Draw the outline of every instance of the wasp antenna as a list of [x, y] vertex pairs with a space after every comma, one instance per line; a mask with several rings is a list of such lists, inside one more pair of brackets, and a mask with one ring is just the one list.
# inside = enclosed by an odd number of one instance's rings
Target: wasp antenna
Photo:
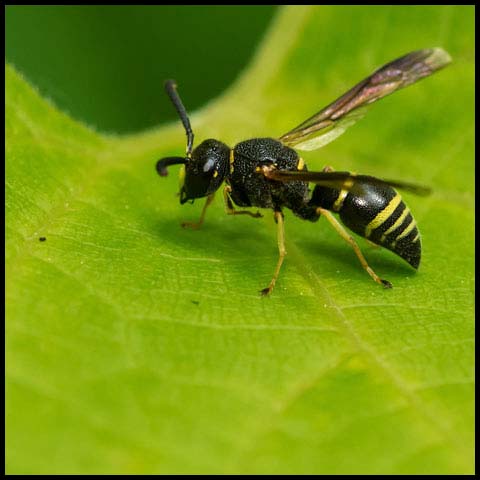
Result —
[[190, 158], [192, 151], [194, 136], [190, 123], [186, 110], [176, 89], [177, 85], [175, 80], [170, 79], [165, 82], [165, 90], [172, 102], [179, 115], [185, 129], [187, 137], [187, 144], [186, 153], [188, 158]]
[[162, 176], [166, 176], [168, 175], [168, 171], [167, 167], [171, 165], [180, 164], [184, 164], [186, 163], [186, 159], [181, 157], [169, 157], [161, 159], [156, 163], [156, 169], [159, 175]]

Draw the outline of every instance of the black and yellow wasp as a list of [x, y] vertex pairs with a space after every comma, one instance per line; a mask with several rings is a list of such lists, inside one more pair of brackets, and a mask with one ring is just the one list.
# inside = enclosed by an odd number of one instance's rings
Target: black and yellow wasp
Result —
[[[392, 187], [403, 189], [420, 195], [429, 193], [427, 188], [408, 183], [378, 179], [371, 176], [335, 171], [327, 166], [320, 172], [309, 172], [305, 163], [292, 147], [301, 150], [314, 150], [322, 147], [336, 138], [363, 115], [366, 106], [441, 69], [452, 60], [444, 49], [434, 48], [412, 52], [383, 66], [319, 112], [279, 138], [256, 138], [240, 142], [233, 149], [216, 139], [207, 139], [193, 149], [194, 135], [185, 109], [178, 94], [174, 80], [166, 81], [165, 88], [179, 115], [187, 134], [186, 156], [162, 158], [155, 166], [161, 176], [167, 175], [167, 167], [176, 164], [184, 164], [183, 184], [180, 191], [180, 203], [202, 197], [207, 198], [198, 223], [183, 222], [182, 226], [197, 228], [203, 223], [206, 210], [220, 186], [225, 182], [223, 192], [227, 214], [233, 215], [245, 214], [256, 218], [263, 215], [244, 210], [236, 210], [233, 206], [268, 208], [273, 210], [278, 229], [279, 258], [270, 284], [260, 292], [263, 296], [269, 294], [273, 289], [286, 253], [284, 237], [284, 217], [281, 208], [288, 207], [297, 217], [314, 222], [323, 215], [345, 241], [351, 245], [364, 268], [374, 281], [388, 288], [392, 286], [390, 282], [379, 277], [369, 266], [357, 244], [331, 212], [338, 213], [343, 224], [357, 234], [392, 251], [417, 270], [421, 256], [420, 236], [415, 220], [399, 194]], [[312, 192], [309, 188], [309, 182], [316, 184]]]

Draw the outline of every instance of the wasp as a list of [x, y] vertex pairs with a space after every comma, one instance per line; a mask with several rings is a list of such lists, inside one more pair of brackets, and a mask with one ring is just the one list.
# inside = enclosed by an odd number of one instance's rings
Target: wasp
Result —
[[[255, 138], [243, 141], [231, 148], [219, 140], [206, 139], [193, 150], [194, 136], [187, 113], [178, 93], [175, 80], [165, 81], [165, 89], [183, 124], [187, 137], [186, 156], [161, 158], [155, 165], [160, 176], [167, 176], [167, 167], [177, 164], [183, 165], [183, 182], [179, 194], [181, 204], [202, 197], [207, 197], [199, 221], [182, 223], [182, 227], [199, 228], [204, 221], [206, 211], [216, 192], [224, 183], [223, 194], [227, 215], [248, 215], [255, 218], [263, 216], [257, 211], [239, 210], [234, 206], [272, 209], [277, 228], [279, 257], [272, 278], [268, 286], [259, 292], [263, 295], [271, 294], [286, 254], [283, 209], [287, 208], [302, 219], [315, 222], [323, 215], [340, 236], [351, 246], [363, 267], [374, 281], [386, 288], [391, 288], [392, 284], [387, 280], [380, 278], [368, 264], [356, 242], [344, 226], [374, 244], [392, 251], [417, 270], [421, 260], [421, 243], [419, 230], [411, 212], [395, 188], [421, 195], [429, 194], [429, 188], [405, 182], [385, 180], [351, 172], [335, 171], [329, 165], [318, 172], [308, 171], [307, 165], [295, 150], [315, 150], [331, 142], [364, 115], [366, 106], [443, 68], [451, 61], [449, 54], [440, 47], [411, 52], [381, 67], [336, 100], [296, 127], [278, 138]], [[309, 188], [309, 183], [314, 184], [313, 190]], [[338, 214], [341, 222], [333, 215]]]

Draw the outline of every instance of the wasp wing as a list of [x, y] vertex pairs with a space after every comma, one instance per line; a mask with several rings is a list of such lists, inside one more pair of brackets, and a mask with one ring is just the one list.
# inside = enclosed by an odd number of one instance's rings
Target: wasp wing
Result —
[[310, 118], [279, 138], [284, 144], [302, 150], [314, 150], [322, 147], [335, 139], [360, 118], [364, 115], [365, 109], [361, 108], [378, 100], [431, 74], [447, 65], [451, 60], [449, 54], [441, 48], [433, 48], [414, 51], [387, 64], [359, 83], [335, 101]]
[[431, 189], [427, 187], [406, 182], [386, 180], [366, 175], [358, 175], [348, 172], [321, 172], [295, 171], [268, 169], [264, 169], [263, 174], [269, 179], [286, 183], [296, 181], [304, 181], [339, 190], [344, 189], [360, 194], [363, 192], [363, 186], [368, 185], [382, 185], [400, 189], [419, 195], [425, 196], [431, 193]]

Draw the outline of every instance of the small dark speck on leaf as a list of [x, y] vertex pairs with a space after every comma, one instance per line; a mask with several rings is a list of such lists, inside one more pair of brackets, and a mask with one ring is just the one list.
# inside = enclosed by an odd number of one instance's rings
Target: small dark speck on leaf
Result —
[[195, 300], [191, 300], [192, 303], [196, 305], [199, 305], [200, 302]]
[[40, 237], [39, 238], [40, 243], [41, 242], [45, 242], [46, 241], [46, 237], [42, 237], [44, 236]]

